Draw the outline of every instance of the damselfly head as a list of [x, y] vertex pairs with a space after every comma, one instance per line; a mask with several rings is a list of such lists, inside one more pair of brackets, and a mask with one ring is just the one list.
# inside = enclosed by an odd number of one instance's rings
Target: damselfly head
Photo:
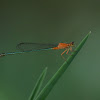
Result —
[[70, 46], [74, 46], [74, 42], [69, 43], [72, 45]]

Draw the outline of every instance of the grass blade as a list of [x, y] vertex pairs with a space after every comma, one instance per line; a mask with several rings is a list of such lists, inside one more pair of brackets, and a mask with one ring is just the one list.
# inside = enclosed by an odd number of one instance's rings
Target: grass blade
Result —
[[80, 50], [86, 41], [91, 32], [89, 32], [85, 37], [76, 48], [74, 52], [73, 51], [72, 55], [69, 56], [67, 60], [67, 61], [64, 62], [64, 63], [53, 76], [46, 85], [41, 91], [38, 96], [37, 96], [35, 100], [45, 100], [48, 95], [58, 80], [63, 74], [70, 64], [74, 58]]
[[45, 68], [42, 73], [38, 79], [38, 80], [30, 96], [28, 100], [34, 100], [35, 98], [38, 94], [42, 85], [44, 79], [47, 71], [47, 68]]

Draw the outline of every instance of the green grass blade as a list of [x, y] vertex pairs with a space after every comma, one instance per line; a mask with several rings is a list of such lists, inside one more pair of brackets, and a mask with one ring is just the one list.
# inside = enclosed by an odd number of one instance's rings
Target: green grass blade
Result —
[[30, 96], [28, 100], [34, 100], [35, 98], [38, 94], [42, 85], [44, 79], [47, 71], [47, 68], [45, 68], [42, 73], [38, 79], [38, 80]]
[[74, 52], [73, 51], [72, 55], [69, 56], [67, 60], [67, 61], [64, 62], [64, 63], [53, 76], [46, 85], [41, 91], [38, 96], [37, 96], [35, 100], [45, 100], [48, 95], [58, 80], [63, 74], [70, 64], [74, 58], [80, 50], [86, 41], [91, 32], [89, 32], [85, 37], [76, 48]]

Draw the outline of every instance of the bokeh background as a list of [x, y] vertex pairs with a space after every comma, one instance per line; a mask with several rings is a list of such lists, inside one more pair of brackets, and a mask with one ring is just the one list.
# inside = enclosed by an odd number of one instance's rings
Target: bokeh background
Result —
[[[60, 79], [51, 92], [47, 98], [47, 100], [100, 100], [100, 1], [98, 0], [44, 0], [22, 1], [17, 0], [12, 1], [8, 0], [0, 1], [0, 53], [5, 52], [11, 52], [16, 51], [16, 45], [21, 42], [25, 42], [46, 43], [50, 43], [69, 42], [74, 41], [76, 45], [83, 39], [86, 34], [90, 31], [92, 32], [88, 40], [84, 46], [75, 58], [68, 69]], [[64, 62], [60, 55], [64, 50], [50, 50], [52, 51], [47, 51], [35, 52], [17, 55], [7, 56], [0, 58], [0, 100], [27, 100], [39, 76], [45, 67], [48, 67], [47, 75], [43, 85], [44, 86], [52, 76]], [[69, 56], [63, 55], [67, 58]]]

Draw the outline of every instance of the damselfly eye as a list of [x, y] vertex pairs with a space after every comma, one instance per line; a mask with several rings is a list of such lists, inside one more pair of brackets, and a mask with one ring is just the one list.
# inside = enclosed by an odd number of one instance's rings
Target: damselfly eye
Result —
[[72, 45], [74, 45], [74, 42], [71, 42]]

